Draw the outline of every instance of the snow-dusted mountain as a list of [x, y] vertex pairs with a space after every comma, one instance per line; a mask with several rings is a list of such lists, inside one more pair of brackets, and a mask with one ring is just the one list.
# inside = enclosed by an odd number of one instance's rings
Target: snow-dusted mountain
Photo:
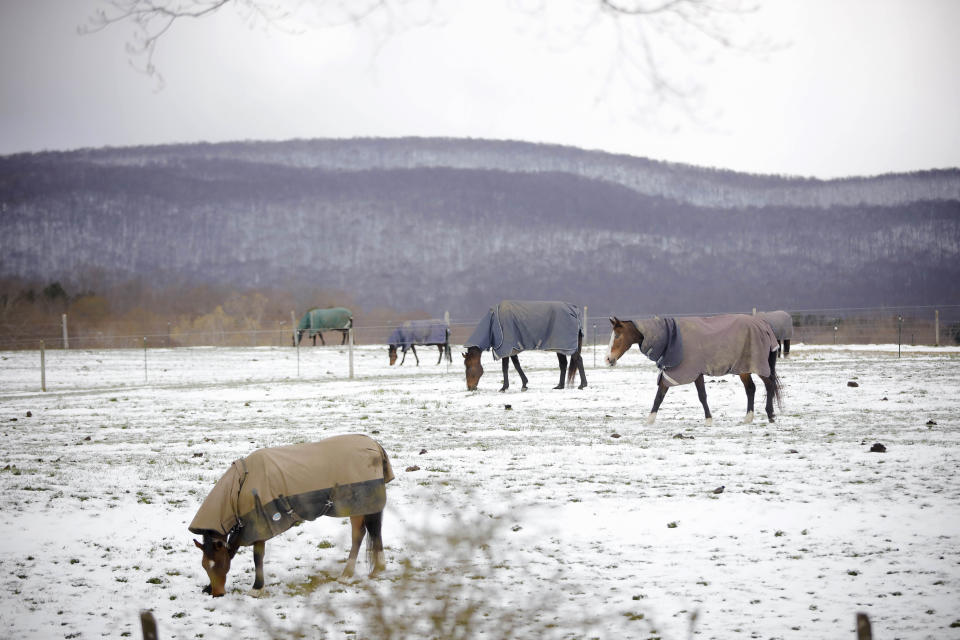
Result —
[[119, 281], [136, 277], [159, 284], [202, 283], [294, 289], [307, 284], [349, 291], [362, 305], [450, 311], [459, 317], [475, 315], [501, 298], [564, 299], [590, 305], [592, 313], [729, 311], [753, 307], [798, 309], [936, 303], [960, 300], [960, 169], [825, 181], [799, 178], [747, 175], [564, 147], [495, 141], [412, 138], [205, 144], [24, 154], [0, 158], [0, 275], [70, 281], [82, 288], [86, 277]]

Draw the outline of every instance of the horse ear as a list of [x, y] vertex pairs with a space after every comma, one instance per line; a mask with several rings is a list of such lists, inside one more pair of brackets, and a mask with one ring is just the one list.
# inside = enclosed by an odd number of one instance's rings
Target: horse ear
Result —
[[200, 549], [203, 550], [204, 548], [203, 544], [199, 541], [195, 539], [193, 539], [194, 544]]
[[620, 320], [615, 317], [610, 317], [609, 319], [611, 323], [612, 326], [615, 327], [619, 326], [622, 324]]
[[466, 359], [468, 354], [465, 352], [461, 352], [462, 357], [465, 359]]

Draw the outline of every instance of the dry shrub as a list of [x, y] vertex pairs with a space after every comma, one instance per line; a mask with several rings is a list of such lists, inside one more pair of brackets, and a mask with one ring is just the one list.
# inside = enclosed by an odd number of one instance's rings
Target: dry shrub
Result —
[[360, 640], [395, 640], [411, 638], [445, 640], [476, 638], [603, 638], [601, 622], [593, 612], [583, 611], [570, 601], [569, 593], [581, 591], [563, 578], [560, 564], [537, 581], [538, 588], [529, 592], [531, 566], [500, 555], [489, 541], [514, 532], [506, 530], [502, 520], [484, 513], [465, 515], [454, 510], [443, 528], [423, 527], [412, 530], [399, 559], [388, 552], [388, 572], [375, 579], [360, 578], [346, 585], [329, 578], [314, 579], [308, 616], [298, 622], [278, 621], [276, 611], [265, 605], [257, 614], [267, 636], [278, 639], [351, 637]]

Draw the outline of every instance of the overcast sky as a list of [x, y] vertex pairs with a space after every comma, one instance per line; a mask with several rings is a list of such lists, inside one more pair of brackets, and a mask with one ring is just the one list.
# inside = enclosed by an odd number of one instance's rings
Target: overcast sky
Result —
[[178, 24], [160, 41], [155, 61], [165, 80], [164, 86], [132, 68], [126, 48], [134, 27], [121, 24], [95, 34], [78, 36], [77, 29], [98, 5], [97, 0], [0, 0], [0, 153], [181, 142], [368, 136], [442, 136], [507, 139], [560, 144], [741, 171], [829, 177], [960, 166], [960, 0], [765, 0], [760, 11], [740, 20], [735, 35], [742, 41], [763, 35], [769, 42], [746, 53], [732, 50], [707, 60], [679, 58], [674, 49], [662, 49], [662, 69], [670, 79], [699, 91], [696, 98], [683, 102], [686, 116], [673, 104], [659, 105], [643, 80], [633, 77], [610, 31], [592, 17], [592, 0], [545, 0], [546, 10], [534, 0], [435, 0], [430, 22], [405, 28], [402, 19], [388, 38], [378, 27], [322, 27], [307, 11], [273, 26], [227, 9], [205, 20]]

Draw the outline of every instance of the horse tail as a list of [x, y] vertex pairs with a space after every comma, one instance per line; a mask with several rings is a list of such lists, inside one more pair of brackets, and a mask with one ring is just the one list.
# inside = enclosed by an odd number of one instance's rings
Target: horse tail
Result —
[[579, 330], [578, 335], [578, 344], [577, 349], [571, 356], [567, 376], [566, 383], [568, 387], [572, 384], [578, 369], [581, 359], [582, 359], [581, 352], [583, 332]]
[[572, 385], [576, 374], [578, 370], [578, 360], [580, 356], [579, 352], [575, 352], [575, 353], [571, 355], [570, 361], [567, 373], [566, 385], [568, 386]]
[[768, 359], [770, 367], [770, 378], [773, 387], [774, 397], [778, 410], [782, 413], [783, 409], [782, 392], [782, 384], [776, 370], [777, 357], [780, 350], [775, 351], [771, 351]]

